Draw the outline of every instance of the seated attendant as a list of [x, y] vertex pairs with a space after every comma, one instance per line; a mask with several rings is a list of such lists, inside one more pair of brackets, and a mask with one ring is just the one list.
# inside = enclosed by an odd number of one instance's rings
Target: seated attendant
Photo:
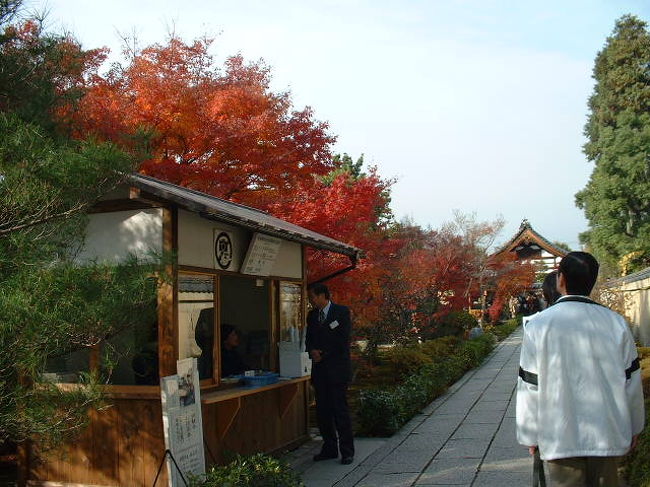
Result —
[[242, 359], [237, 349], [239, 345], [239, 336], [234, 326], [227, 324], [221, 324], [221, 373], [222, 377], [240, 374], [249, 369], [249, 368]]

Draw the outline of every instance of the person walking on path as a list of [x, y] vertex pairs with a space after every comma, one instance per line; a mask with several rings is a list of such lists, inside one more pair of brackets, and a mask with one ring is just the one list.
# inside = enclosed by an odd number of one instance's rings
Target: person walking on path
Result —
[[547, 462], [551, 486], [618, 486], [618, 459], [631, 450], [644, 426], [644, 407], [638, 356], [632, 335], [624, 318], [588, 297], [596, 281], [599, 265], [593, 256], [584, 252], [571, 252], [564, 257], [559, 265], [557, 286], [561, 296], [556, 303], [529, 322], [524, 330], [517, 387], [516, 432], [518, 442], [528, 447], [532, 455], [538, 447], [542, 459]]
[[[551, 306], [559, 299], [560, 295], [557, 289], [557, 271], [554, 270], [545, 276], [542, 287], [542, 292], [546, 305], [545, 309]], [[533, 487], [546, 487], [546, 482], [543, 465], [538, 448], [536, 448], [533, 454]], [[523, 318], [523, 326], [525, 327], [528, 322], [540, 314], [541, 310], [534, 315]]]
[[315, 391], [318, 426], [324, 442], [321, 451], [313, 457], [314, 462], [338, 457], [340, 451], [342, 464], [349, 465], [354, 461], [354, 447], [352, 427], [346, 395], [351, 376], [350, 341], [352, 327], [349, 308], [330, 302], [330, 294], [327, 286], [321, 283], [316, 283], [309, 286], [308, 291], [309, 300], [313, 308], [307, 316], [306, 348], [312, 360], [312, 382]]

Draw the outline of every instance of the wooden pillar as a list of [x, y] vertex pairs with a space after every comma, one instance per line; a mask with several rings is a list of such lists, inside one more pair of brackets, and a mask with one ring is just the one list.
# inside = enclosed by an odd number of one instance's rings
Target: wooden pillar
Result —
[[222, 305], [221, 300], [221, 279], [217, 276], [213, 276], [213, 296], [214, 318], [212, 326], [216, 327], [214, 331], [213, 350], [213, 376], [210, 381], [218, 384], [222, 375], [221, 356], [221, 345], [222, 341], [221, 332], [221, 309]]
[[[301, 311], [301, 320], [306, 332], [307, 307], [308, 303], [307, 292], [307, 269], [308, 265], [307, 252], [307, 248], [303, 243], [302, 248], [302, 288]], [[312, 392], [308, 382], [306, 382], [300, 386], [304, 388], [303, 400], [304, 398], [304, 431], [309, 432], [309, 411]]]
[[159, 373], [160, 377], [176, 374], [176, 362], [178, 358], [178, 325], [177, 321], [178, 297], [178, 268], [177, 263], [178, 241], [178, 212], [176, 207], [164, 207], [163, 212], [163, 248], [164, 258], [169, 261], [165, 267], [166, 279], [159, 282], [158, 297], [158, 327]]
[[[302, 280], [303, 284], [302, 309], [302, 321], [306, 320], [307, 308], [307, 262], [307, 247], [304, 245], [302, 245]], [[306, 323], [303, 322], [303, 325], [306, 326]]]
[[274, 279], [267, 281], [269, 285], [269, 326], [270, 332], [269, 336], [270, 342], [269, 365], [269, 370], [279, 370], [279, 350], [277, 344], [281, 338], [280, 321], [280, 281]]

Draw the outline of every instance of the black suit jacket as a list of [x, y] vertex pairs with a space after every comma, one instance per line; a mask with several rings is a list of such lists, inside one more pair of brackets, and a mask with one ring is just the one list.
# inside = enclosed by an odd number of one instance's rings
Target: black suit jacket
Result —
[[350, 343], [352, 327], [349, 308], [345, 306], [331, 303], [327, 316], [322, 324], [318, 322], [319, 309], [312, 309], [307, 316], [306, 348], [308, 352], [314, 349], [322, 350], [322, 359], [320, 363], [312, 362], [312, 380], [317, 381], [325, 380], [331, 383], [350, 382], [351, 378]]

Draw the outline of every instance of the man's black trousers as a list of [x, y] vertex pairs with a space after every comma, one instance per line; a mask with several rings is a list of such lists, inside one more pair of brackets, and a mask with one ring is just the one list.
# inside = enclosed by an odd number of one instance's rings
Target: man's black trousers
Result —
[[354, 450], [352, 426], [346, 395], [348, 384], [344, 382], [340, 383], [331, 383], [325, 378], [320, 378], [312, 381], [315, 390], [317, 417], [319, 429], [324, 442], [321, 453], [328, 456], [337, 456], [340, 450], [341, 457], [354, 457]]

